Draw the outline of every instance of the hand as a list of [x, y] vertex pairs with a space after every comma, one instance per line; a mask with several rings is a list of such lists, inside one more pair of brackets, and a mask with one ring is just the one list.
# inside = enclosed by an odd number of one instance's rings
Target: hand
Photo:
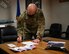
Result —
[[22, 37], [20, 36], [18, 36], [17, 41], [19, 44], [22, 40]]
[[38, 39], [33, 40], [34, 43], [39, 43], [41, 41]]

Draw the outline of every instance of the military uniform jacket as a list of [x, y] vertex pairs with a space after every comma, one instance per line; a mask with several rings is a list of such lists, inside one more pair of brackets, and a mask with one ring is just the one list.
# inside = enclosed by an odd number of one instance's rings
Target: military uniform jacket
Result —
[[21, 35], [25, 35], [25, 33], [28, 33], [26, 32], [31, 33], [36, 33], [38, 36], [38, 31], [41, 35], [42, 37], [45, 27], [45, 20], [44, 16], [42, 12], [42, 10], [38, 9], [36, 13], [35, 14], [31, 16], [27, 14], [27, 11], [26, 11], [20, 15], [20, 17], [18, 19], [17, 27], [18, 33], [23, 34]]

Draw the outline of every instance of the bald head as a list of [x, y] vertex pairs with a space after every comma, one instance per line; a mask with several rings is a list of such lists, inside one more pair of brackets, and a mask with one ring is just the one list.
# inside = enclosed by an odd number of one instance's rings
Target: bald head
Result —
[[28, 5], [27, 10], [28, 15], [34, 15], [35, 14], [37, 10], [37, 6], [34, 4], [32, 3]]

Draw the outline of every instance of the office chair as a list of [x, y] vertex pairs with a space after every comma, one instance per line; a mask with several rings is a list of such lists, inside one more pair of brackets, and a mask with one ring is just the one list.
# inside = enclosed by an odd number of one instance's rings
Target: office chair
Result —
[[[48, 37], [52, 37], [61, 38], [62, 29], [62, 25], [58, 23], [53, 23], [52, 25], [51, 23], [50, 29], [45, 29], [45, 33], [47, 31], [49, 31], [48, 36]], [[46, 33], [43, 35], [46, 36]]]
[[68, 24], [65, 34], [65, 39], [69, 39], [69, 26]]
[[8, 26], [2, 29], [1, 30], [1, 35], [0, 40], [1, 38], [1, 43], [13, 41], [16, 41], [17, 39], [17, 32], [15, 27], [13, 26]]

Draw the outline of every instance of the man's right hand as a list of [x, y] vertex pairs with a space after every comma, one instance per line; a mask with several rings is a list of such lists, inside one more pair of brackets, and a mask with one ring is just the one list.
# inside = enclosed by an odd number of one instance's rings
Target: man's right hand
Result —
[[38, 39], [34, 39], [33, 42], [35, 43], [39, 43], [41, 41]]

